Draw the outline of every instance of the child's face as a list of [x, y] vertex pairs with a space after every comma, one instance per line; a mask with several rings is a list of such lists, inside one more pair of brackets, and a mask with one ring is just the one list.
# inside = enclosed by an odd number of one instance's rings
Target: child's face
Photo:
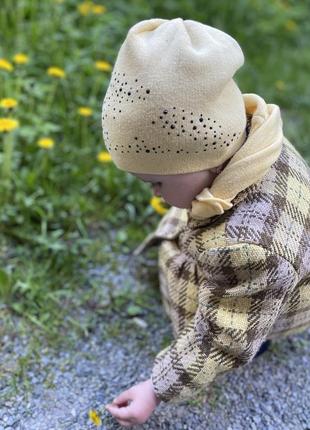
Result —
[[145, 174], [131, 173], [143, 181], [151, 183], [154, 195], [163, 197], [162, 198], [170, 205], [180, 208], [190, 209], [192, 200], [206, 187], [210, 187], [216, 175], [216, 169], [202, 170], [204, 171], [190, 173], [169, 175]]

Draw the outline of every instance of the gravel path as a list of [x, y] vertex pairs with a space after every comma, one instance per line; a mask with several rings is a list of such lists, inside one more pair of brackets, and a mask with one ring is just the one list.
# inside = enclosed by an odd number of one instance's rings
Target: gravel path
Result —
[[[135, 317], [107, 314], [98, 316], [95, 329], [85, 339], [77, 339], [73, 346], [56, 352], [43, 345], [41, 354], [24, 376], [27, 384], [16, 385], [17, 393], [11, 393], [10, 366], [26, 354], [30, 339], [27, 335], [23, 338], [2, 339], [3, 348], [0, 352], [0, 366], [2, 370], [0, 382], [0, 430], [59, 430], [118, 429], [122, 428], [103, 406], [125, 389], [149, 377], [154, 356], [161, 348], [163, 339], [173, 338], [168, 318], [164, 314], [158, 295], [154, 294], [143, 314]], [[273, 348], [242, 368], [220, 375], [208, 389], [206, 397], [196, 402], [184, 402], [178, 406], [161, 403], [146, 424], [133, 427], [137, 429], [160, 429], [257, 430], [310, 430], [310, 330], [273, 342]], [[153, 288], [136, 278], [127, 264], [122, 264], [122, 273], [114, 274], [136, 288]], [[96, 428], [87, 417], [89, 409], [96, 409], [102, 420], [102, 425]], [[112, 272], [101, 267], [92, 271], [92, 276], [100, 277]], [[113, 338], [108, 328], [121, 321], [120, 330]]]

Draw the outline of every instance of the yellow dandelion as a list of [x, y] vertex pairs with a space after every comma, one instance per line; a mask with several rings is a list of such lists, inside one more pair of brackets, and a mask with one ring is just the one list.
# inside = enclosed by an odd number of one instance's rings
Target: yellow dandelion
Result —
[[18, 53], [14, 55], [13, 60], [16, 64], [24, 64], [28, 63], [29, 59], [30, 58], [26, 55], [22, 53]]
[[0, 69], [8, 71], [12, 71], [14, 68], [12, 64], [7, 60], [3, 58], [0, 58]]
[[37, 143], [38, 146], [44, 149], [50, 149], [54, 147], [54, 140], [50, 138], [46, 137], [42, 137], [44, 138], [40, 138]]
[[101, 5], [93, 4], [92, 8], [91, 9], [93, 13], [99, 15], [104, 13], [108, 10], [107, 9], [105, 6]]
[[276, 88], [281, 91], [283, 91], [285, 88], [285, 84], [283, 80], [277, 80], [275, 83]]
[[78, 109], [78, 113], [82, 116], [87, 117], [92, 115], [93, 114], [93, 110], [91, 108], [87, 107], [81, 107]]
[[80, 4], [77, 6], [78, 10], [79, 11], [81, 15], [85, 16], [91, 13], [92, 11], [93, 5], [94, 5], [92, 1], [84, 1], [84, 2]]
[[1, 107], [6, 109], [10, 109], [14, 108], [17, 104], [17, 101], [15, 99], [11, 98], [4, 98], [0, 100], [0, 105]]
[[48, 75], [59, 78], [61, 78], [65, 77], [65, 71], [62, 69], [58, 67], [49, 67], [47, 71]]
[[102, 151], [98, 153], [97, 156], [98, 161], [99, 161], [103, 163], [110, 162], [112, 159], [111, 154], [108, 152], [106, 151]]
[[19, 127], [19, 121], [11, 118], [0, 118], [0, 132], [8, 132], [13, 130], [18, 127]]
[[150, 204], [156, 212], [162, 215], [166, 213], [168, 209], [163, 206], [162, 203], [163, 202], [162, 198], [156, 196], [152, 196], [151, 201], [150, 199]]
[[112, 65], [106, 61], [97, 61], [96, 60], [95, 65], [98, 70], [104, 71], [108, 71], [112, 70]]
[[296, 21], [295, 21], [291, 19], [290, 19], [286, 21], [285, 25], [285, 29], [288, 31], [296, 31], [297, 27], [298, 27]]
[[91, 409], [88, 414], [89, 416], [89, 418], [92, 422], [94, 424], [97, 426], [100, 426], [102, 423], [102, 421], [100, 417], [96, 411]]

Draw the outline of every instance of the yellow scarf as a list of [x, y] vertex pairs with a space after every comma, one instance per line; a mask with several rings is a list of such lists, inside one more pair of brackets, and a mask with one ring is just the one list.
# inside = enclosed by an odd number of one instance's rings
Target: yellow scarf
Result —
[[206, 187], [200, 193], [196, 195], [188, 212], [189, 217], [199, 219], [209, 218], [215, 215], [224, 213], [224, 211], [229, 209], [233, 206], [231, 202], [238, 193], [254, 183], [259, 181], [267, 172], [272, 164], [276, 161], [280, 154], [283, 143], [283, 137], [282, 120], [279, 106], [272, 104], [266, 104], [263, 98], [255, 93], [243, 94], [246, 109], [246, 113], [252, 115], [251, 125], [247, 139], [241, 147], [231, 158], [224, 168], [215, 178], [210, 188]]

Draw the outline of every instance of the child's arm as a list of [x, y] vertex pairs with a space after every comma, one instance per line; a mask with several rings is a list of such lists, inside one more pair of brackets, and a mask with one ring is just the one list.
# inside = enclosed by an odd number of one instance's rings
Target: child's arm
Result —
[[159, 399], [165, 402], [192, 398], [194, 389], [206, 387], [218, 374], [243, 365], [251, 361], [268, 334], [280, 311], [287, 294], [297, 281], [297, 275], [292, 265], [283, 258], [258, 245], [247, 243], [242, 243], [229, 246], [209, 249], [198, 258], [206, 279], [198, 288], [198, 307], [195, 315], [191, 321], [181, 332], [176, 340], [156, 355], [151, 377], [156, 395]]
[[133, 255], [136, 256], [142, 253], [151, 246], [158, 245], [161, 240], [166, 239], [172, 240], [177, 237], [182, 229], [186, 226], [187, 222], [187, 213], [186, 209], [182, 209], [172, 206], [168, 211], [161, 219], [158, 225], [154, 231], [148, 234], [140, 244], [133, 251]]

